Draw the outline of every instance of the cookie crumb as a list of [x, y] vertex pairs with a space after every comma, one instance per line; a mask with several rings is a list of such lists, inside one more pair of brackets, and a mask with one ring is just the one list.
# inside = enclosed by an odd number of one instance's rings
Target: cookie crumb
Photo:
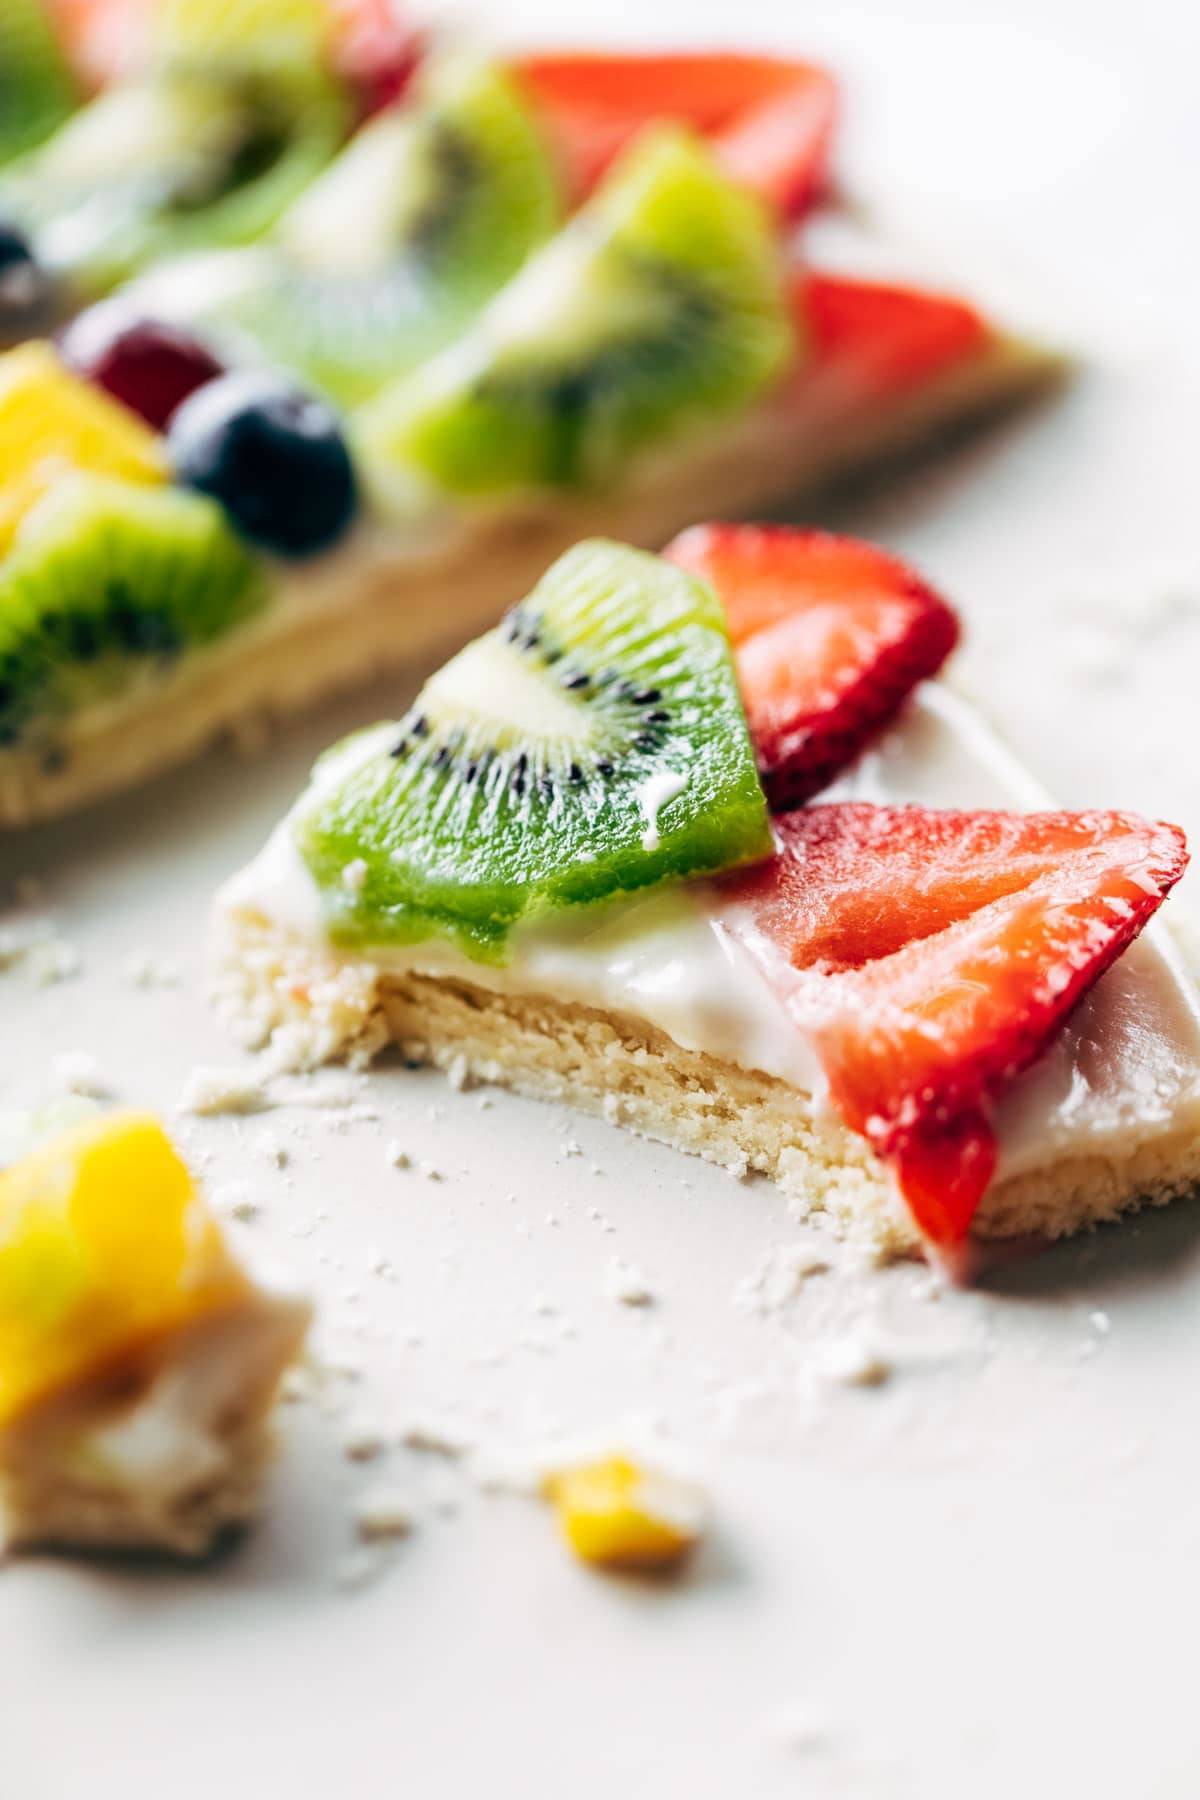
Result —
[[262, 1083], [240, 1070], [200, 1064], [192, 1070], [179, 1103], [181, 1110], [197, 1116], [216, 1116], [226, 1114], [248, 1114], [262, 1110], [269, 1105], [267, 1093]]
[[654, 1303], [656, 1295], [642, 1272], [619, 1257], [610, 1259], [604, 1282], [604, 1292], [612, 1299], [628, 1307], [647, 1307]]

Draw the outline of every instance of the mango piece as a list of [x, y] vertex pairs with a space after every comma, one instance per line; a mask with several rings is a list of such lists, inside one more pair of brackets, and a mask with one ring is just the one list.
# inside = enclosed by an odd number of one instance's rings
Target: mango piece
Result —
[[562, 1532], [575, 1555], [590, 1565], [613, 1570], [658, 1571], [674, 1568], [696, 1544], [703, 1530], [705, 1508], [702, 1496], [694, 1487], [675, 1478], [645, 1468], [626, 1456], [613, 1455], [559, 1470], [546, 1477], [543, 1490], [554, 1505]]
[[0, 356], [0, 555], [7, 551], [22, 519], [66, 470], [80, 470], [148, 484], [165, 482], [170, 472], [162, 440], [129, 409], [71, 372], [48, 343], [32, 342]]
[[6, 1424], [55, 1391], [113, 1367], [164, 1333], [243, 1299], [249, 1289], [184, 1165], [159, 1123], [150, 1116], [124, 1112], [97, 1116], [46, 1143], [0, 1174], [0, 1425]]

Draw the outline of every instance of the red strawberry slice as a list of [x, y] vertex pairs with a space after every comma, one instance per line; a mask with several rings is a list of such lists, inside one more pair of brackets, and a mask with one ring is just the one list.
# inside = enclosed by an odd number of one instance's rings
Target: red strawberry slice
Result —
[[812, 1036], [839, 1113], [890, 1163], [917, 1224], [930, 1241], [948, 1246], [963, 1240], [995, 1168], [996, 1152], [988, 1104], [1048, 1047], [1070, 1012], [1152, 916], [1187, 865], [1184, 837], [1177, 827], [1118, 812], [1049, 813], [937, 812], [854, 803], [814, 807], [776, 820], [778, 851], [772, 862], [722, 882], [730, 927], [753, 948], [766, 937], [799, 974], [788, 977], [788, 1009]]
[[807, 384], [814, 367], [837, 365], [852, 371], [868, 395], [888, 398], [924, 384], [983, 351], [993, 341], [993, 330], [973, 307], [957, 298], [889, 284], [807, 272], [797, 277], [792, 288], [793, 310], [812, 355], [801, 367], [801, 381]]
[[515, 69], [534, 94], [550, 134], [560, 148], [572, 193], [581, 198], [588, 193], [619, 151], [646, 125], [665, 120], [683, 121], [711, 139], [718, 156], [731, 175], [757, 191], [786, 217], [795, 217], [816, 199], [826, 183], [828, 154], [836, 116], [836, 87], [826, 71], [809, 64], [741, 54], [565, 54], [532, 55], [516, 61]]
[[775, 810], [797, 806], [831, 781], [895, 712], [917, 682], [934, 674], [958, 641], [958, 622], [946, 603], [902, 563], [866, 543], [811, 530], [774, 526], [708, 524], [687, 530], [665, 554], [709, 582], [723, 601], [735, 650], [740, 684], [764, 785]]

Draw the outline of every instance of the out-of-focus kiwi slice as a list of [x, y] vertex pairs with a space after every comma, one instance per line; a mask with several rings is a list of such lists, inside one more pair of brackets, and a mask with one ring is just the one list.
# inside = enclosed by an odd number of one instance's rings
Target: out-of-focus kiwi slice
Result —
[[0, 165], [34, 147], [54, 130], [75, 105], [76, 95], [68, 66], [52, 30], [46, 6], [39, 0], [4, 0], [0, 8]]
[[625, 473], [630, 456], [748, 404], [784, 367], [791, 345], [775, 231], [760, 202], [720, 173], [700, 141], [672, 127], [645, 135], [617, 164], [591, 202], [489, 304], [466, 335], [361, 411], [358, 436], [382, 505], [403, 513], [435, 496], [482, 497], [520, 490], [609, 484]]
[[281, 220], [271, 246], [163, 270], [140, 286], [142, 303], [178, 319], [233, 328], [253, 356], [294, 369], [345, 406], [357, 403], [455, 337], [553, 229], [561, 216], [555, 169], [538, 127], [516, 85], [496, 66], [455, 58], [430, 68], [409, 105], [388, 109], [369, 122]]
[[347, 120], [346, 104], [327, 83], [293, 84], [252, 68], [220, 72], [180, 68], [111, 88], [84, 106], [34, 152], [11, 165], [0, 178], [0, 212], [31, 234], [38, 257], [80, 299], [103, 293], [153, 259], [206, 245], [246, 243], [262, 235], [329, 159], [342, 140]]

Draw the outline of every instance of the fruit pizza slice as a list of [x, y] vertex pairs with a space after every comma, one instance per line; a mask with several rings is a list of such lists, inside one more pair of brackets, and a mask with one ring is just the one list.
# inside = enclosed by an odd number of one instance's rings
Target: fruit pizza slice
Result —
[[[1163, 1201], [1200, 1181], [1200, 1006], [1164, 939], [1140, 933], [1182, 871], [1187, 856], [1178, 830], [1118, 812], [1020, 812], [1031, 785], [962, 702], [929, 681], [955, 638], [953, 615], [915, 575], [867, 545], [776, 528], [704, 527], [660, 559], [604, 540], [577, 545], [501, 622], [432, 677], [401, 720], [359, 733], [328, 753], [263, 852], [220, 896], [220, 997], [242, 1037], [304, 1062], [369, 1057], [386, 1045], [524, 1092], [582, 1106], [697, 1154], [777, 1180], [799, 1204], [893, 1251], [924, 1247], [961, 1265], [986, 1240], [1058, 1236], [1146, 1201]], [[841, 766], [840, 786], [806, 809], [794, 805]], [[758, 773], [791, 810], [771, 815]]]
[[[0, 824], [52, 815], [171, 765], [220, 734], [279, 715], [471, 634], [520, 597], [559, 551], [593, 532], [656, 547], [694, 517], [782, 501], [1048, 379], [1054, 360], [1003, 335], [963, 301], [811, 271], [796, 263], [791, 218], [823, 191], [830, 108], [828, 83], [811, 69], [753, 59], [673, 58], [631, 82], [622, 112], [607, 79], [605, 145], [583, 183], [565, 151], [560, 69], [439, 54], [283, 209], [266, 241], [161, 258], [129, 288], [78, 314], [60, 343], [67, 370], [42, 359], [0, 376], [0, 518], [8, 518], [0, 591], [40, 596], [13, 608], [0, 749]], [[170, 644], [161, 655], [96, 653], [70, 622], [80, 602], [41, 579], [53, 507], [30, 506], [50, 467], [111, 478], [110, 456], [94, 434], [74, 435], [56, 404], [32, 439], [23, 422], [31, 365], [56, 392], [90, 383], [153, 429], [161, 496], [105, 490], [110, 511], [193, 521], [198, 493], [238, 575], [236, 596], [187, 575], [172, 587]], [[214, 10], [175, 0], [159, 16], [174, 44], [204, 42], [217, 74], [242, 58], [252, 0]], [[305, 0], [259, 0], [276, 25], [253, 35], [254, 54], [291, 71]], [[86, 563], [92, 512], [69, 517]], [[129, 575], [137, 595], [162, 576], [157, 562]], [[96, 105], [151, 91], [123, 81]], [[190, 570], [195, 548], [184, 527], [177, 552]], [[131, 427], [109, 409], [119, 439]]]

